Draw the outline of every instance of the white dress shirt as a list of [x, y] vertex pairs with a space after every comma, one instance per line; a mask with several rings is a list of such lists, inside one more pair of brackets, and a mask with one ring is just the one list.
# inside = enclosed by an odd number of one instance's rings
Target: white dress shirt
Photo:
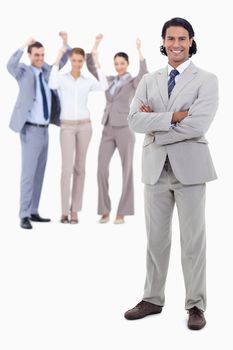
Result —
[[[27, 120], [28, 121], [32, 123], [41, 124], [48, 124], [49, 122], [49, 118], [46, 120], [44, 117], [43, 106], [43, 102], [40, 85], [39, 79], [39, 75], [41, 72], [43, 73], [42, 69], [37, 68], [33, 66], [31, 66], [32, 69], [36, 78], [36, 99], [34, 102]], [[50, 116], [51, 108], [51, 92], [44, 78], [43, 74], [42, 73], [42, 78], [45, 91], [47, 100], [49, 116]]]
[[61, 104], [61, 113], [60, 120], [75, 120], [90, 119], [90, 113], [87, 107], [87, 103], [88, 95], [90, 91], [105, 91], [108, 87], [108, 83], [106, 78], [104, 74], [101, 69], [97, 69], [97, 73], [99, 78], [99, 81], [86, 77], [81, 74], [79, 78], [74, 78], [71, 73], [61, 74], [59, 73], [57, 64], [52, 67], [52, 68], [49, 80], [49, 85], [50, 89], [54, 89], [58, 90], [59, 95]]
[[181, 75], [190, 64], [191, 62], [191, 60], [189, 59], [187, 60], [181, 64], [176, 68], [172, 67], [169, 63], [168, 66], [168, 81], [169, 79], [169, 75], [172, 70], [176, 69], [179, 73], [175, 78], [175, 82], [176, 84], [179, 79]]
[[127, 73], [120, 77], [118, 76], [117, 75], [114, 79], [113, 84], [109, 91], [111, 95], [114, 95], [116, 91], [120, 89], [126, 82], [129, 77], [130, 77], [130, 73]]
[[[177, 76], [176, 74], [175, 81], [176, 84], [181, 75], [190, 64], [191, 62], [191, 60], [189, 59], [187, 60], [181, 64], [176, 68], [172, 67], [169, 63], [168, 66], [168, 81], [170, 77], [169, 76], [170, 72], [174, 69], [176, 69], [179, 73]], [[171, 123], [170, 128], [174, 128], [176, 125], [177, 124], [172, 124]]]

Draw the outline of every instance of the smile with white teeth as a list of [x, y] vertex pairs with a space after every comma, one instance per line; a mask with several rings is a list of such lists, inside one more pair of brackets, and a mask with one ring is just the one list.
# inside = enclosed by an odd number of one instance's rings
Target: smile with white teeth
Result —
[[181, 49], [174, 49], [170, 51], [174, 53], [176, 54], [178, 54], [184, 51]]

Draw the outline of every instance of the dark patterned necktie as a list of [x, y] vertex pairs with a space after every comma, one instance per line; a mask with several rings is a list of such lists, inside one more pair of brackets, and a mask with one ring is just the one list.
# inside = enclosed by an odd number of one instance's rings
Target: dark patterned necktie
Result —
[[47, 99], [45, 90], [42, 78], [42, 72], [40, 72], [39, 76], [40, 88], [42, 96], [43, 104], [43, 108], [44, 116], [45, 120], [48, 120], [49, 116], [48, 107]]
[[170, 99], [170, 96], [175, 85], [175, 77], [179, 74], [178, 70], [175, 69], [171, 70], [171, 71], [169, 75], [168, 86], [168, 95]]

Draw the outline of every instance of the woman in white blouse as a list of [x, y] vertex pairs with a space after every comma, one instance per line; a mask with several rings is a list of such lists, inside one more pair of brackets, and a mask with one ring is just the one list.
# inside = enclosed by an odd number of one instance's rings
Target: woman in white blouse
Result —
[[[52, 69], [49, 80], [49, 87], [52, 89], [57, 89], [59, 93], [61, 104], [61, 125], [60, 138], [62, 158], [61, 191], [62, 212], [61, 223], [78, 223], [78, 212], [81, 211], [85, 176], [85, 165], [87, 150], [92, 134], [92, 129], [90, 117], [90, 113], [87, 107], [87, 99], [90, 91], [104, 91], [108, 86], [105, 76], [97, 66], [97, 72], [99, 81], [93, 79], [82, 75], [81, 70], [85, 61], [85, 53], [83, 49], [79, 48], [73, 48], [70, 54], [71, 72], [61, 75], [58, 71], [60, 61], [64, 53], [63, 49], [60, 50], [55, 63]], [[73, 175], [72, 192], [70, 199], [70, 187], [72, 174]]]

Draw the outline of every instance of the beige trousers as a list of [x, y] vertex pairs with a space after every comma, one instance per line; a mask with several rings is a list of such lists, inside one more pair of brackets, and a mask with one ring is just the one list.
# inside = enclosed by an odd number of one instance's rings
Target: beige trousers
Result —
[[[61, 121], [60, 141], [61, 145], [62, 163], [61, 186], [61, 197], [62, 215], [68, 215], [70, 210], [73, 212], [77, 212], [81, 210], [82, 206], [83, 195], [85, 176], [85, 164], [87, 151], [92, 134], [92, 128], [90, 120], [86, 118], [86, 120], [73, 121], [69, 120]], [[71, 180], [73, 174], [72, 189], [71, 186]]]

